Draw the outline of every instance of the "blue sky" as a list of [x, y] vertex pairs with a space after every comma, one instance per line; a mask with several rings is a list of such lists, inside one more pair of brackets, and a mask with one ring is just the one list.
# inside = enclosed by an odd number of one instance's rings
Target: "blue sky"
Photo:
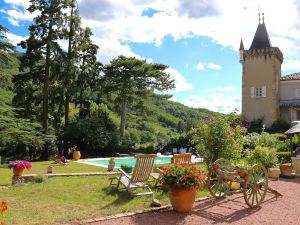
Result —
[[[174, 95], [172, 100], [177, 101], [189, 106], [199, 108], [207, 108], [214, 111], [228, 113], [236, 109], [240, 111], [241, 103], [241, 68], [238, 51], [240, 39], [243, 38], [245, 49], [249, 48], [258, 24], [258, 10], [265, 13], [265, 21], [272, 45], [280, 48], [284, 55], [284, 61], [282, 68], [282, 75], [300, 71], [300, 29], [299, 25], [300, 19], [300, 4], [295, 0], [276, 1], [266, 0], [199, 0], [195, 1], [167, 0], [78, 0], [80, 13], [83, 25], [91, 27], [94, 33], [93, 40], [99, 45], [100, 49], [98, 57], [101, 62], [106, 63], [121, 54], [128, 56], [133, 56], [146, 59], [150, 62], [161, 63], [169, 65], [168, 72], [175, 81], [176, 89], [170, 92]], [[7, 36], [9, 41], [15, 44], [24, 39], [28, 36], [28, 27], [31, 23], [34, 16], [26, 11], [30, 0], [0, 0], [0, 23], [11, 29]]]

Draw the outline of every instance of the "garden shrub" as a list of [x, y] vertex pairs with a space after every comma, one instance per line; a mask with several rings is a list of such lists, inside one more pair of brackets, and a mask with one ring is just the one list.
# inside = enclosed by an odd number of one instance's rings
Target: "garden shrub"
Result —
[[138, 151], [139, 152], [145, 154], [151, 154], [155, 152], [155, 148], [154, 144], [150, 143], [146, 143], [146, 144], [141, 145]]
[[289, 163], [291, 162], [291, 158], [292, 154], [291, 151], [289, 152], [276, 152], [277, 157], [279, 162], [281, 163], [279, 164]]
[[290, 124], [285, 120], [283, 119], [280, 119], [276, 120], [268, 129], [267, 128], [268, 132], [273, 133], [282, 133], [286, 131], [290, 128]]
[[114, 149], [118, 144], [118, 135], [117, 128], [106, 111], [102, 109], [98, 109], [98, 111], [92, 112], [91, 116], [83, 119], [79, 119], [71, 123], [65, 130], [65, 139], [68, 140], [69, 145], [71, 145], [67, 147], [77, 146], [80, 151], [83, 157], [100, 156], [107, 156], [111, 154], [111, 149]]
[[256, 133], [260, 133], [262, 132], [263, 124], [263, 118], [259, 118], [259, 119], [254, 120], [250, 122], [250, 126], [248, 130], [249, 133], [256, 132]]
[[299, 144], [299, 137], [296, 133], [292, 138], [292, 141], [293, 149], [297, 147]]
[[291, 144], [290, 140], [287, 139], [282, 141], [278, 139], [278, 135], [272, 134], [270, 134], [266, 132], [262, 132], [261, 134], [256, 133], [252, 133], [245, 137], [244, 140], [244, 148], [247, 149], [254, 149], [258, 146], [273, 148], [280, 152], [286, 152], [290, 151], [292, 147]]
[[43, 175], [37, 175], [39, 176], [35, 176], [33, 179], [33, 182], [36, 183], [42, 183], [46, 181], [47, 177]]
[[248, 163], [252, 165], [257, 163], [261, 163], [263, 165], [267, 168], [271, 168], [277, 166], [279, 162], [276, 154], [276, 150], [273, 148], [258, 146], [253, 150], [249, 150], [247, 153], [247, 159]]
[[242, 135], [245, 131], [245, 129], [238, 126], [234, 128], [230, 126], [230, 122], [225, 118], [221, 116], [211, 117], [211, 119], [205, 123], [202, 123], [195, 133], [193, 140], [196, 146], [198, 153], [204, 158], [204, 162], [209, 165], [213, 162], [219, 158], [224, 158], [233, 160], [237, 160], [241, 158], [242, 154], [243, 146], [243, 137]]

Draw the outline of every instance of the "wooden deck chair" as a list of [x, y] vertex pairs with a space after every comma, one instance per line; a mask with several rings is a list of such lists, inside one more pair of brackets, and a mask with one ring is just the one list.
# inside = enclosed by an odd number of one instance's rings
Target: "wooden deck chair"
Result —
[[[116, 178], [111, 179], [110, 185], [113, 185], [113, 180], [117, 179], [118, 181], [116, 185], [117, 185], [117, 189], [119, 188], [120, 184], [123, 184], [132, 197], [140, 195], [151, 195], [154, 193], [153, 192], [147, 184], [147, 182], [149, 178], [153, 168], [154, 163], [154, 159], [156, 156], [156, 154], [144, 154], [140, 155], [136, 155], [135, 157], [137, 160], [131, 176], [121, 169], [118, 169], [121, 173], [119, 177], [114, 177]], [[149, 192], [137, 193], [133, 193], [133, 190], [138, 188], [146, 188], [150, 191]]]
[[185, 164], [189, 164], [191, 163], [191, 159], [192, 155], [191, 153], [184, 153], [182, 154], [174, 154], [173, 157], [173, 161], [174, 163]]
[[[173, 159], [172, 163], [186, 164], [190, 164], [191, 163], [191, 159], [192, 155], [191, 153], [185, 153], [183, 154], [175, 154], [173, 155]], [[161, 169], [157, 168], [155, 173], [151, 173], [151, 177], [155, 180], [155, 187], [157, 186], [160, 180], [160, 174], [164, 173], [163, 172]]]

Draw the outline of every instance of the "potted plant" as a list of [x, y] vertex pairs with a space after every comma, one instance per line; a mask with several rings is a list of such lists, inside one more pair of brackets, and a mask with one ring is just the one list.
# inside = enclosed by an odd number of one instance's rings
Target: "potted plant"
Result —
[[15, 176], [21, 176], [23, 173], [24, 169], [30, 170], [32, 166], [29, 161], [23, 160], [16, 160], [14, 161], [9, 161], [9, 163], [8, 167], [13, 170]]
[[276, 150], [273, 148], [258, 146], [253, 150], [248, 152], [247, 158], [249, 163], [250, 164], [254, 165], [252, 164], [260, 163], [268, 170], [268, 174], [269, 178], [277, 180], [279, 177], [280, 173], [280, 169], [278, 167], [278, 163], [279, 165], [278, 159], [276, 155]]
[[164, 190], [168, 192], [170, 201], [173, 209], [179, 212], [188, 212], [192, 209], [195, 199], [196, 194], [196, 190], [202, 189], [206, 181], [206, 177], [204, 174], [204, 172], [197, 169], [194, 164], [180, 164], [174, 163], [176, 164], [169, 164], [161, 170], [164, 172], [161, 175], [161, 183]]
[[131, 173], [133, 168], [133, 167], [126, 164], [121, 164], [121, 169], [125, 172], [127, 173]]
[[291, 163], [285, 163], [280, 165], [281, 176], [285, 177], [286, 178], [292, 177], [293, 173], [293, 167]]

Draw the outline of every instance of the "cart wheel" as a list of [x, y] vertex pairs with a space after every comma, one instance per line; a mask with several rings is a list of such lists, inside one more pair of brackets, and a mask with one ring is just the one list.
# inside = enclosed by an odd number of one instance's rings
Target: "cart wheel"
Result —
[[243, 190], [244, 194], [244, 198], [247, 205], [252, 208], [255, 207], [259, 206], [264, 199], [266, 195], [268, 187], [268, 179], [267, 172], [265, 168], [265, 167], [260, 164], [255, 164], [249, 171], [248, 175], [245, 180], [245, 184]]
[[209, 170], [208, 179], [208, 189], [212, 196], [218, 198], [225, 197], [230, 191], [230, 181], [227, 180], [226, 173], [231, 166], [230, 162], [228, 160], [222, 159], [218, 159], [218, 160], [214, 162], [211, 166]]

